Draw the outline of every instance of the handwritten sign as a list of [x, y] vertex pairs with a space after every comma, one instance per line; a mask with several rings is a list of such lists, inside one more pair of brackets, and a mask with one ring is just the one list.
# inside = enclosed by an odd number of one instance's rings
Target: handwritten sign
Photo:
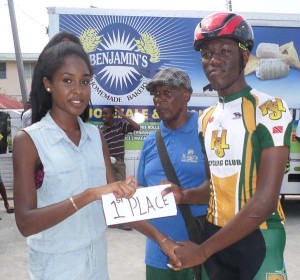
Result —
[[170, 216], [177, 214], [177, 210], [175, 201], [173, 193], [171, 193], [163, 197], [162, 198], [161, 192], [166, 188], [170, 186], [170, 183], [165, 185], [161, 185], [155, 186], [150, 187], [140, 188], [135, 192], [134, 196], [129, 199], [124, 198], [118, 199], [112, 194], [103, 195], [102, 198], [103, 206], [107, 224], [108, 225], [130, 222], [155, 218]]

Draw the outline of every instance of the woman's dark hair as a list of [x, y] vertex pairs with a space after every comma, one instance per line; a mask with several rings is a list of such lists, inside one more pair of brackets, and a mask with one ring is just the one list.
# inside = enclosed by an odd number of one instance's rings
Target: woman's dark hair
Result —
[[[76, 56], [82, 58], [86, 63], [92, 76], [93, 70], [88, 56], [81, 44], [79, 38], [71, 33], [63, 31], [54, 36], [48, 43], [43, 50], [40, 55], [34, 70], [31, 88], [30, 97], [32, 108], [32, 123], [40, 121], [52, 107], [52, 97], [51, 93], [47, 92], [44, 86], [43, 79], [45, 77], [52, 82], [55, 72], [65, 63], [65, 59], [70, 56]], [[89, 119], [89, 107], [88, 105], [80, 117], [85, 122]]]

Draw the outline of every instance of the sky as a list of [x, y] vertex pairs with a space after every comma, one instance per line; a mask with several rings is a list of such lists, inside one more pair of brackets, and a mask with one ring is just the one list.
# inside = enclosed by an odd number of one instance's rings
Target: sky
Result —
[[[20, 48], [22, 53], [39, 53], [50, 39], [46, 33], [49, 19], [47, 11], [47, 7], [63, 7], [88, 8], [91, 6], [104, 9], [120, 9], [173, 10], [213, 11], [222, 11], [226, 10], [226, 0], [149, 0], [147, 1], [137, 0], [48, 0], [0, 0], [0, 53], [14, 53], [15, 50], [8, 5], [8, 1], [13, 1], [13, 5], [15, 11]], [[232, 4], [232, 11], [236, 12], [285, 13], [291, 13], [300, 14], [300, 0], [231, 0]]]

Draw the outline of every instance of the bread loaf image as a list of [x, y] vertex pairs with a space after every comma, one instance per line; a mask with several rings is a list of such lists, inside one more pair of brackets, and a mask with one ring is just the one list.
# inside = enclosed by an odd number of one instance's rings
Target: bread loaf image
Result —
[[256, 69], [256, 75], [259, 79], [263, 80], [274, 79], [278, 79], [287, 76], [289, 72], [289, 66], [283, 61], [279, 59], [270, 58], [268, 59], [260, 59], [258, 63], [258, 67]]
[[280, 58], [280, 53], [279, 46], [278, 44], [270, 43], [260, 43], [257, 48], [256, 51], [256, 56], [259, 58]]
[[280, 46], [274, 43], [259, 43], [256, 50], [256, 56], [252, 55], [249, 56], [249, 60], [245, 68], [244, 74], [247, 75], [255, 71], [258, 78], [262, 80], [273, 79], [278, 79], [287, 76], [291, 67], [292, 68], [300, 69], [300, 63], [297, 51], [294, 45], [294, 42], [290, 42]]

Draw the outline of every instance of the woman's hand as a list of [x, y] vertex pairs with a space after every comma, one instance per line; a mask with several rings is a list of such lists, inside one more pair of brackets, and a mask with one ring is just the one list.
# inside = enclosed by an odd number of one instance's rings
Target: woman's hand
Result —
[[135, 177], [131, 176], [123, 181], [119, 181], [111, 184], [110, 183], [112, 192], [115, 196], [117, 198], [128, 198], [132, 197], [136, 190], [138, 186], [138, 183]]
[[101, 199], [102, 195], [109, 194], [107, 193], [112, 193], [114, 194], [116, 198], [131, 198], [134, 194], [138, 186], [138, 183], [135, 177], [131, 176], [129, 177], [123, 181], [119, 181], [111, 183], [101, 187], [95, 188], [93, 189], [96, 193], [96, 199]]

